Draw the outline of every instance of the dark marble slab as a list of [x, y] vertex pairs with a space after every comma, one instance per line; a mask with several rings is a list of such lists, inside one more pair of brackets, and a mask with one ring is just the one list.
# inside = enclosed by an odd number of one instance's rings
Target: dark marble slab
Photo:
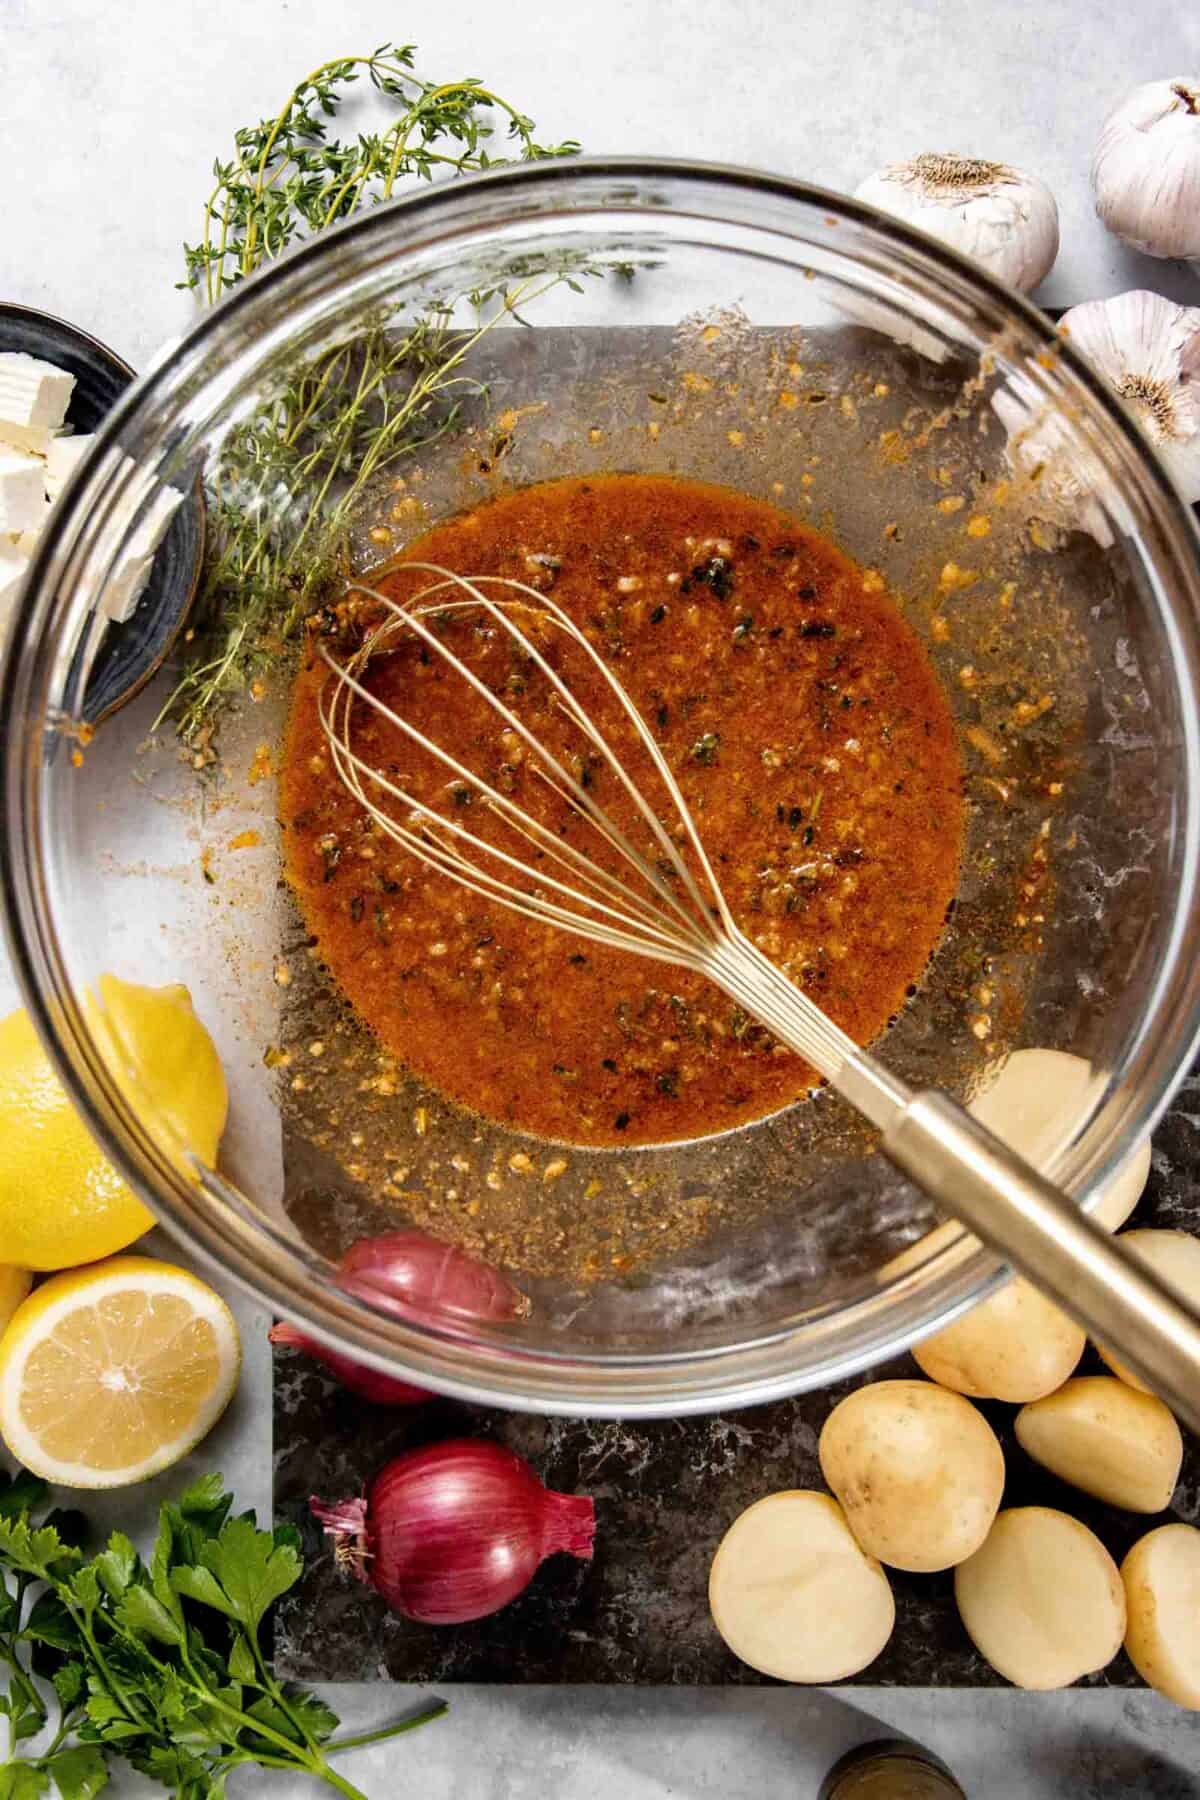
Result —
[[[339, 1392], [308, 1362], [286, 1353], [277, 1357], [275, 1376], [275, 1502], [277, 1515], [301, 1528], [308, 1560], [306, 1578], [281, 1604], [275, 1630], [279, 1671], [308, 1680], [496, 1681], [530, 1683], [757, 1684], [766, 1680], [733, 1659], [710, 1624], [706, 1596], [709, 1562], [725, 1529], [749, 1503], [779, 1488], [822, 1485], [815, 1448], [823, 1420], [850, 1384], [735, 1413], [682, 1420], [627, 1422], [544, 1419], [439, 1401], [407, 1412], [371, 1407]], [[495, 1617], [464, 1627], [429, 1629], [392, 1615], [372, 1592], [337, 1574], [306, 1509], [308, 1495], [352, 1495], [386, 1460], [407, 1447], [461, 1433], [493, 1437], [527, 1457], [551, 1487], [593, 1494], [597, 1505], [596, 1556], [590, 1567], [559, 1555], [545, 1564], [526, 1593]], [[887, 1649], [859, 1679], [872, 1685], [1004, 1686], [975, 1652], [957, 1618], [950, 1575], [914, 1576], [890, 1570], [897, 1606], [897, 1625]], [[1156, 1134], [1152, 1178], [1132, 1223], [1200, 1231], [1200, 1078], [1192, 1075]], [[1093, 1528], [1118, 1560], [1143, 1532], [1166, 1519], [1130, 1515], [1090, 1500], [1035, 1466], [1017, 1446], [1011, 1429], [1015, 1409], [1000, 1404], [983, 1406], [1003, 1442], [1009, 1470], [1004, 1505], [1045, 1504], [1068, 1510]], [[1189, 1441], [1171, 1516], [1200, 1524], [1200, 1445]], [[1136, 1686], [1139, 1680], [1123, 1655], [1087, 1685]], [[907, 1356], [861, 1379], [920, 1374]], [[1090, 1350], [1080, 1372], [1102, 1372]]]

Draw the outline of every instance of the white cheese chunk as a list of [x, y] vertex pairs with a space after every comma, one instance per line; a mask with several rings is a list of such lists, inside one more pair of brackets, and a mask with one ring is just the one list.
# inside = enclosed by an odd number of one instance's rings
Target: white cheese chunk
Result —
[[101, 599], [101, 610], [115, 623], [125, 623], [132, 615], [149, 579], [154, 560], [154, 553], [142, 555], [127, 554], [105, 586]]
[[101, 598], [101, 609], [116, 623], [125, 623], [132, 614], [149, 579], [156, 552], [183, 497], [179, 491], [168, 485], [155, 490], [143, 508], [142, 514], [123, 547], [117, 565], [105, 586]]
[[14, 540], [17, 548], [27, 557], [32, 556], [53, 507], [53, 502], [48, 499], [44, 501], [42, 514], [37, 524], [18, 534]]
[[44, 466], [40, 459], [13, 448], [0, 446], [0, 532], [11, 534], [40, 528], [45, 511]]
[[162, 486], [154, 492], [130, 539], [129, 554], [136, 556], [152, 555], [162, 541], [172, 517], [183, 499], [182, 492], [170, 486]]
[[5, 626], [12, 611], [28, 565], [29, 558], [5, 536], [0, 536], [0, 630]]
[[0, 440], [19, 448], [46, 453], [54, 433], [62, 428], [75, 382], [75, 377], [47, 362], [19, 352], [2, 352], [0, 356]]
[[46, 452], [45, 475], [45, 488], [47, 496], [51, 499], [57, 498], [66, 482], [93, 441], [94, 433], [53, 437], [50, 441]]

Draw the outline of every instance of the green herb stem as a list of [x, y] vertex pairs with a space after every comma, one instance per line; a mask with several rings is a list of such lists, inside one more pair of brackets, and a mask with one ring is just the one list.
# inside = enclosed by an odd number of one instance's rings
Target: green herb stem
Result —
[[[394, 465], [433, 443], [456, 424], [463, 395], [480, 391], [461, 366], [485, 333], [560, 282], [591, 271], [564, 255], [561, 266], [486, 292], [443, 298], [401, 325], [400, 307], [319, 354], [229, 434], [205, 474], [209, 502], [206, 557], [183, 669], [154, 729], [169, 719], [206, 762], [218, 718], [298, 635], [307, 615], [343, 587], [350, 566], [348, 534], [368, 492]], [[293, 243], [394, 195], [402, 180], [453, 176], [493, 166], [504, 158], [490, 149], [496, 129], [506, 130], [508, 152], [526, 160], [573, 154], [578, 144], [537, 142], [533, 122], [508, 100], [476, 80], [427, 81], [414, 71], [414, 46], [385, 43], [370, 53], [324, 61], [295, 85], [274, 116], [235, 132], [232, 156], [216, 162], [198, 244], [185, 247], [185, 284], [210, 303]], [[382, 129], [342, 141], [334, 133], [338, 112], [352, 85], [365, 76], [395, 115]], [[482, 312], [474, 330], [453, 326], [458, 301], [473, 301]]]
[[438, 1700], [432, 1702], [415, 1714], [401, 1721], [373, 1730], [349, 1736], [329, 1740], [323, 1747], [325, 1754], [331, 1755], [390, 1739], [443, 1717], [449, 1710], [448, 1703]]

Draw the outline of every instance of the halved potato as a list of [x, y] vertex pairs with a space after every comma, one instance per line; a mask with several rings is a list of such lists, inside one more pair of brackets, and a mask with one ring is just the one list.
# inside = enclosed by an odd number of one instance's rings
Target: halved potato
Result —
[[1120, 1648], [1126, 1625], [1125, 1592], [1119, 1571], [1099, 1539], [1081, 1523], [1058, 1510], [1026, 1506], [1001, 1512], [981, 1549], [955, 1569], [955, 1597], [964, 1626], [979, 1651], [995, 1670], [1019, 1687], [1034, 1690], [1058, 1689], [1106, 1666]]
[[[1086, 1101], [1090, 1089], [1102, 1090], [1104, 1082], [1087, 1059], [1062, 1051], [1034, 1048], [1013, 1051], [990, 1083], [969, 1102], [969, 1110], [1004, 1141], [1020, 1151], [1035, 1167], [1044, 1168], [1065, 1139], [1064, 1121]], [[1132, 1150], [1119, 1170], [1098, 1197], [1092, 1215], [1113, 1231], [1130, 1215], [1142, 1193], [1150, 1168], [1150, 1146], [1148, 1141]]]
[[1200, 1529], [1177, 1521], [1157, 1528], [1139, 1540], [1128, 1553], [1120, 1570], [1125, 1589], [1128, 1617], [1124, 1648], [1138, 1672], [1149, 1685], [1182, 1707], [1200, 1711]]
[[[1120, 1234], [1119, 1243], [1146, 1263], [1166, 1282], [1173, 1286], [1194, 1309], [1200, 1310], [1200, 1241], [1183, 1231], [1143, 1228]], [[1112, 1352], [1097, 1341], [1096, 1347], [1102, 1358], [1122, 1381], [1143, 1392], [1150, 1392], [1145, 1383]]]
[[755, 1669], [784, 1681], [825, 1684], [860, 1672], [882, 1651], [892, 1632], [895, 1612], [890, 1583], [876, 1560], [863, 1552], [850, 1530], [841, 1508], [827, 1495], [811, 1490], [790, 1490], [767, 1496], [743, 1512], [725, 1534], [713, 1560], [709, 1583], [709, 1605], [716, 1628], [734, 1654]]
[[964, 1560], [984, 1541], [999, 1506], [1004, 1484], [1004, 1457], [998, 1440], [982, 1414], [961, 1396], [922, 1380], [887, 1380], [856, 1389], [834, 1408], [821, 1431], [818, 1448], [823, 1475], [844, 1509], [850, 1527], [862, 1548], [885, 1563], [909, 1571], [938, 1571]]
[[[1017, 1277], [958, 1320], [914, 1348], [914, 1357], [928, 1377], [965, 1395], [1024, 1404], [1054, 1392], [1068, 1378], [1078, 1362], [1086, 1342], [1084, 1330], [1022, 1277]], [[1002, 1066], [993, 1082], [971, 1100], [968, 1109], [1036, 1166], [1045, 1167], [1063, 1136], [1063, 1119], [1082, 1102], [1096, 1080], [1089, 1062], [1070, 1053], [1040, 1049], [1016, 1050]], [[1131, 1213], [1145, 1186], [1150, 1166], [1149, 1142], [1137, 1147], [1097, 1198], [1092, 1215], [1109, 1230], [1115, 1230]], [[937, 1246], [935, 1232], [921, 1242], [927, 1255]]]
[[1071, 1379], [1056, 1393], [1020, 1409], [1014, 1424], [1018, 1442], [1035, 1461], [1086, 1493], [1132, 1512], [1155, 1513], [1169, 1506], [1181, 1468], [1183, 1444], [1179, 1427], [1166, 1404], [1109, 1375]]

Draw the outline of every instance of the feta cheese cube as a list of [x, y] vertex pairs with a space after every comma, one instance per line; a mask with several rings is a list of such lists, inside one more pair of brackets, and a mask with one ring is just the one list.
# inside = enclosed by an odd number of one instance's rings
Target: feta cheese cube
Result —
[[46, 452], [45, 475], [45, 492], [50, 499], [56, 499], [70, 476], [94, 439], [94, 434], [87, 434], [59, 436], [51, 439]]
[[125, 556], [106, 585], [101, 596], [101, 609], [111, 621], [124, 624], [132, 615], [149, 579], [154, 560], [154, 552], [139, 556], [130, 551]]
[[130, 539], [130, 553], [141, 556], [152, 555], [157, 549], [165, 534], [171, 519], [183, 499], [182, 492], [170, 486], [161, 486], [154, 492]]
[[126, 544], [120, 559], [101, 596], [101, 609], [115, 623], [124, 623], [131, 617], [149, 579], [157, 549], [183, 496], [178, 490], [165, 485], [152, 494]]
[[40, 528], [46, 505], [44, 486], [44, 465], [40, 460], [19, 450], [0, 446], [0, 531], [9, 534]]
[[5, 536], [0, 536], [0, 630], [6, 625], [14, 605], [28, 565], [28, 557]]
[[16, 546], [27, 557], [31, 558], [38, 542], [53, 505], [51, 501], [45, 501], [42, 519], [36, 527], [32, 527], [18, 534], [14, 540]]
[[49, 363], [20, 352], [0, 352], [0, 440], [20, 448], [45, 454], [54, 433], [62, 428], [75, 382], [75, 377]]

